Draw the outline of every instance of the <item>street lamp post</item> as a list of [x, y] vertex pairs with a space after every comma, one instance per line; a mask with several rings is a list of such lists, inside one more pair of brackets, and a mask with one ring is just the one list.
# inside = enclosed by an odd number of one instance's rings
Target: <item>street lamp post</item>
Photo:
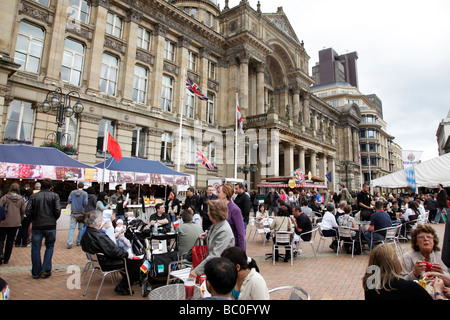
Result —
[[[81, 102], [80, 94], [76, 91], [73, 90], [64, 95], [60, 87], [55, 88], [57, 89], [48, 92], [44, 101], [42, 105], [41, 110], [45, 113], [52, 111], [56, 111], [56, 122], [57, 126], [56, 135], [56, 139], [55, 139], [58, 144], [61, 144], [63, 135], [61, 131], [66, 119], [71, 117], [75, 114], [76, 115], [83, 113], [84, 107]], [[71, 105], [71, 101], [72, 95], [77, 96], [77, 100], [73, 107]]]

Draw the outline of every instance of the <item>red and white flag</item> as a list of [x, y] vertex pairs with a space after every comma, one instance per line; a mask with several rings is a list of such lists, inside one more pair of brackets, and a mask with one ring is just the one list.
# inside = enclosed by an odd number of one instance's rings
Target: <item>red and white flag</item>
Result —
[[236, 95], [236, 106], [237, 110], [236, 113], [237, 121], [238, 121], [241, 134], [243, 134], [244, 133], [243, 128], [243, 124], [241, 114], [240, 108], [238, 100], [238, 98]]

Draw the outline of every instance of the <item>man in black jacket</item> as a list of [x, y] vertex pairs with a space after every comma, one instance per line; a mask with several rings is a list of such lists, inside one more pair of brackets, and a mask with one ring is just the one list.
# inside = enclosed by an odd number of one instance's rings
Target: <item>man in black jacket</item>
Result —
[[211, 200], [216, 200], [217, 196], [212, 192], [214, 192], [214, 188], [212, 185], [208, 185], [206, 189], [206, 194], [202, 195], [200, 198], [200, 204], [202, 220], [202, 227], [204, 231], [208, 230], [212, 224], [211, 220], [209, 219], [207, 202]]
[[[102, 215], [100, 211], [90, 211], [85, 219], [86, 229], [81, 240], [81, 244], [83, 251], [92, 254], [98, 254], [99, 263], [104, 271], [119, 269], [124, 267], [124, 257], [126, 262], [130, 281], [130, 285], [139, 280], [140, 272], [140, 268], [143, 264], [143, 260], [135, 257], [133, 254], [120, 247], [110, 239], [106, 233], [101, 231]], [[123, 276], [121, 282], [115, 287], [114, 291], [119, 294], [124, 295], [129, 295], [127, 276]]]
[[[27, 204], [26, 211], [27, 216], [32, 224], [31, 236], [32, 244], [31, 250], [32, 270], [32, 277], [36, 279], [41, 277], [46, 278], [51, 276], [52, 258], [56, 236], [56, 225], [61, 213], [60, 199], [58, 194], [51, 191], [52, 183], [51, 179], [46, 179], [41, 182], [41, 191], [37, 193], [32, 194]], [[45, 244], [46, 248], [43, 263], [41, 263], [41, 253], [42, 239], [45, 238]]]
[[246, 231], [249, 220], [250, 211], [252, 207], [250, 197], [246, 192], [244, 187], [242, 183], [239, 183], [235, 184], [235, 192], [237, 195], [235, 199], [234, 200], [235, 203], [241, 210], [244, 222], [244, 228]]

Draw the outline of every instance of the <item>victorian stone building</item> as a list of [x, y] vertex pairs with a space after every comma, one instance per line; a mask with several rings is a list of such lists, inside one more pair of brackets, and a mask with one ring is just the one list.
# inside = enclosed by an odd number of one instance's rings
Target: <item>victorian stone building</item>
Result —
[[[323, 180], [326, 173], [332, 172], [333, 182], [328, 185], [333, 189], [345, 170], [341, 163], [357, 161], [358, 125], [361, 120], [360, 110], [354, 103], [336, 109], [311, 93], [310, 86], [315, 82], [308, 73], [309, 56], [281, 7], [274, 13], [262, 13], [259, 7], [253, 8], [244, 0], [238, 6], [220, 8], [216, 1], [158, 0], [14, 0], [3, 3], [1, 12], [2, 24], [0, 43], [0, 136], [5, 143], [26, 141], [36, 146], [56, 137], [61, 143], [74, 145], [77, 149], [76, 159], [93, 165], [103, 160], [108, 132], [120, 143], [123, 155], [162, 161], [175, 169], [191, 174], [197, 178], [197, 186], [204, 187], [209, 177], [233, 177], [235, 170], [236, 105], [238, 100], [243, 120], [243, 133], [237, 133], [238, 166], [254, 165], [247, 177], [253, 190], [264, 177], [289, 176], [298, 167]], [[65, 97], [65, 108], [79, 102], [84, 106], [81, 113], [67, 114], [57, 126], [55, 119], [58, 110], [52, 110], [44, 100], [51, 101], [55, 89]], [[204, 102], [185, 90], [187, 75], [209, 99]], [[215, 167], [213, 171], [196, 163], [196, 146], [202, 151]], [[302, 33], [308, 30], [295, 30]]]

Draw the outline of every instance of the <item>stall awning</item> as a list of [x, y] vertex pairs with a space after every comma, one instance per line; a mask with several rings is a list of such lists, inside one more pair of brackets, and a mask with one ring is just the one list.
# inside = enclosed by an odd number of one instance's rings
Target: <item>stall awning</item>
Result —
[[96, 177], [96, 169], [92, 166], [86, 164], [75, 159], [55, 148], [49, 147], [38, 147], [23, 145], [12, 145], [0, 145], [0, 178], [21, 179], [43, 179], [47, 178], [53, 180], [71, 180], [94, 181]]
[[[289, 184], [279, 183], [262, 183], [257, 185], [258, 187], [267, 188], [273, 187], [276, 188], [288, 188], [289, 186]], [[303, 187], [304, 188], [326, 188], [326, 186], [317, 184], [316, 184], [307, 183], [302, 186], [303, 185], [297, 184], [296, 183], [295, 188]]]
[[[105, 182], [136, 183], [145, 184], [168, 185], [191, 185], [191, 175], [176, 171], [168, 167], [159, 161], [128, 157], [122, 157], [119, 163], [112, 157], [94, 166], [99, 170], [103, 170], [105, 167]], [[103, 173], [101, 171], [98, 175], [99, 180], [101, 180]]]
[[0, 145], [0, 162], [36, 165], [57, 166], [85, 168], [93, 168], [93, 167], [82, 162], [78, 161], [59, 150], [51, 147], [39, 147], [23, 145], [17, 145], [11, 144], [9, 145]]

